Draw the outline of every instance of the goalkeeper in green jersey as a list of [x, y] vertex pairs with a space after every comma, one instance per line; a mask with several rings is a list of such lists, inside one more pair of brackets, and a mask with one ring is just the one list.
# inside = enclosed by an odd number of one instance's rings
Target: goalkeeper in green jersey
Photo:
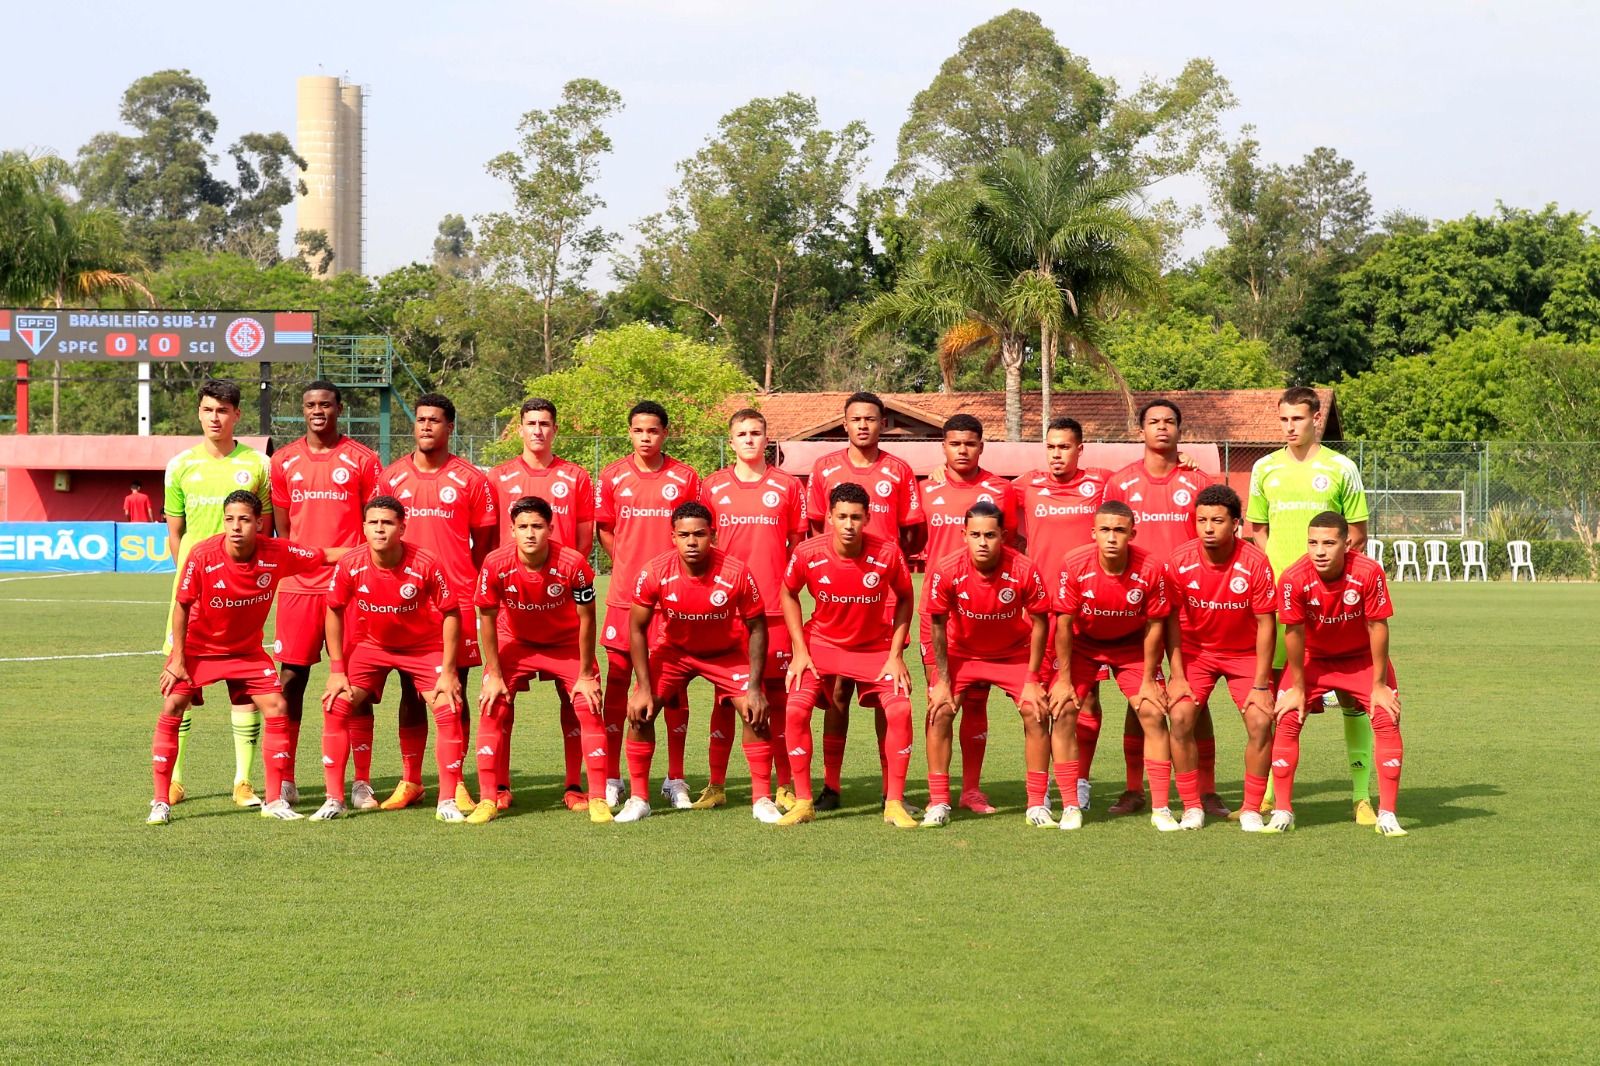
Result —
[[[262, 504], [264, 531], [271, 531], [270, 472], [268, 457], [234, 440], [234, 430], [241, 414], [241, 389], [231, 381], [207, 380], [199, 391], [198, 419], [205, 439], [202, 443], [175, 456], [166, 467], [164, 509], [169, 535], [169, 552], [180, 575], [191, 547], [222, 532], [223, 503], [230, 493], [243, 489], [256, 493]], [[261, 805], [249, 779], [261, 733], [261, 713], [248, 701], [231, 709], [236, 761], [233, 795], [235, 803], [245, 808]], [[186, 710], [181, 723], [169, 803], [176, 804], [184, 798], [183, 767], [192, 711]], [[163, 652], [171, 652], [171, 601]], [[175, 575], [172, 597], [175, 603], [178, 582]]]
[[[1324, 419], [1318, 394], [1308, 387], [1292, 387], [1282, 394], [1277, 409], [1287, 446], [1258, 460], [1252, 467], [1246, 516], [1254, 528], [1252, 540], [1266, 552], [1275, 574], [1280, 575], [1306, 554], [1309, 522], [1318, 514], [1330, 510], [1344, 517], [1349, 525], [1348, 550], [1361, 554], [1365, 544], [1369, 510], [1358, 467], [1349, 458], [1320, 444]], [[1353, 703], [1343, 707], [1344, 730], [1351, 775], [1355, 820], [1361, 825], [1375, 825], [1376, 817], [1369, 796], [1375, 738], [1366, 713]], [[1282, 668], [1285, 655], [1281, 623], [1275, 666]]]

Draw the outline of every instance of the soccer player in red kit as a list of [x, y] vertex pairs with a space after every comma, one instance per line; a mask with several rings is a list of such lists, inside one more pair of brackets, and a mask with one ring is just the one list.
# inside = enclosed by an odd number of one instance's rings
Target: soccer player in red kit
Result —
[[263, 816], [285, 820], [302, 818], [281, 794], [285, 773], [292, 780], [294, 753], [289, 741], [286, 708], [273, 659], [261, 648], [261, 635], [279, 585], [290, 577], [315, 571], [341, 556], [345, 549], [323, 550], [258, 535], [262, 501], [250, 490], [237, 490], [223, 501], [223, 533], [197, 543], [188, 553], [178, 583], [172, 622], [173, 648], [159, 680], [164, 700], [152, 743], [153, 797], [146, 823], [164, 825], [170, 822], [171, 780], [183, 715], [191, 706], [204, 705], [203, 688], [225, 681], [232, 703], [251, 703], [265, 716], [264, 755], [267, 800], [260, 809]]
[[[807, 485], [807, 509], [814, 532], [823, 532], [832, 489], [843, 483], [857, 484], [867, 493], [870, 503], [866, 533], [896, 544], [908, 559], [926, 546], [927, 527], [917, 480], [909, 464], [879, 447], [885, 408], [881, 398], [870, 392], [856, 392], [844, 401], [844, 424], [848, 446], [817, 459]], [[828, 696], [824, 719], [824, 788], [816, 800], [815, 809], [825, 811], [838, 809], [840, 778], [848, 732], [851, 683], [845, 679]], [[875, 718], [882, 773], [887, 784], [886, 720], [880, 708]], [[892, 598], [886, 608], [886, 619], [893, 608]]]
[[[307, 431], [303, 437], [276, 450], [271, 457], [270, 482], [276, 536], [316, 547], [355, 547], [362, 543], [362, 507], [376, 492], [382, 466], [376, 453], [341, 432], [342, 396], [337, 385], [320, 379], [303, 388], [301, 405]], [[329, 567], [286, 581], [280, 589], [275, 619], [275, 652], [288, 713], [291, 749], [297, 749], [303, 714], [305, 691], [312, 666], [320, 661], [324, 643], [325, 599], [333, 568]], [[351, 803], [360, 810], [378, 806], [370, 782], [374, 719], [369, 715], [351, 725], [356, 771]], [[284, 795], [291, 805], [298, 801], [298, 790], [291, 777], [284, 781]]]
[[[389, 671], [399, 671], [430, 702], [438, 729], [435, 750], [440, 781], [436, 819], [452, 823], [466, 820], [455, 799], [464, 760], [465, 738], [460, 726], [462, 693], [455, 657], [460, 646], [461, 600], [451, 587], [444, 567], [427, 551], [406, 540], [407, 517], [405, 508], [396, 497], [381, 495], [365, 504], [363, 526], [365, 545], [342, 558], [330, 582], [326, 628], [330, 647], [346, 648], [347, 659], [333, 659], [322, 702], [332, 728], [325, 728], [323, 760], [327, 798], [312, 820], [331, 820], [343, 815], [343, 777], [351, 740], [343, 722], [379, 703]], [[403, 746], [403, 781], [414, 783], [419, 798], [423, 744]]]
[[[558, 543], [572, 549], [588, 560], [594, 540], [595, 498], [590, 474], [585, 467], [553, 454], [558, 409], [550, 400], [536, 397], [525, 400], [519, 409], [518, 428], [524, 445], [521, 454], [491, 469], [489, 479], [503, 523], [499, 537], [501, 547], [513, 543], [510, 509], [519, 500], [528, 496], [544, 499], [552, 509], [550, 536]], [[565, 765], [564, 799], [570, 809], [587, 810], [589, 801], [578, 780], [584, 753], [583, 733], [568, 692], [558, 685], [560, 704], [559, 717]], [[498, 780], [506, 795], [495, 797], [501, 810], [510, 805], [509, 775], [514, 706], [508, 705], [504, 721], [505, 736], [498, 746], [500, 765]]]
[[1174, 678], [1168, 684], [1169, 724], [1177, 790], [1185, 809], [1179, 826], [1190, 831], [1204, 826], [1194, 725], [1198, 706], [1205, 705], [1219, 680], [1224, 680], [1246, 727], [1244, 802], [1240, 828], [1250, 833], [1263, 827], [1259, 808], [1267, 785], [1271, 748], [1276, 632], [1274, 576], [1265, 553], [1239, 534], [1243, 506], [1235, 490], [1221, 484], [1202, 488], [1196, 500], [1198, 539], [1179, 545], [1168, 558], [1165, 571], [1166, 589], [1172, 610], [1166, 620], [1168, 649]]
[[[1179, 453], [1182, 414], [1175, 402], [1159, 398], [1145, 403], [1137, 413], [1144, 450], [1142, 458], [1112, 473], [1103, 498], [1123, 502], [1131, 508], [1138, 525], [1140, 548], [1151, 555], [1160, 568], [1175, 547], [1196, 537], [1194, 517], [1196, 496], [1213, 478], [1185, 464]], [[1109, 810], [1112, 814], [1137, 813], [1147, 805], [1143, 791], [1144, 731], [1131, 705], [1125, 714], [1124, 737], [1126, 789]], [[1208, 707], [1201, 707], [1196, 725], [1204, 808], [1207, 814], [1225, 818], [1230, 812], [1216, 792], [1214, 730]], [[1165, 806], [1169, 798], [1164, 794], [1154, 798], [1157, 806]]]
[[[1165, 619], [1169, 609], [1161, 567], [1150, 554], [1133, 544], [1136, 526], [1130, 507], [1122, 502], [1105, 501], [1095, 515], [1094, 544], [1069, 552], [1059, 574], [1055, 607], [1059, 616], [1056, 629], [1057, 674], [1049, 696], [1055, 721], [1075, 723], [1080, 702], [1103, 667], [1111, 668], [1118, 686], [1136, 711], [1146, 734], [1144, 773], [1149, 776], [1156, 796], [1165, 798], [1170, 788], [1171, 764], [1166, 716], [1167, 702], [1159, 671], [1165, 648]], [[1074, 781], [1079, 775], [1076, 728], [1052, 729], [1052, 752], [1058, 781]], [[1152, 824], [1163, 833], [1180, 828], [1164, 803], [1152, 810]], [[1070, 831], [1082, 826], [1081, 808], [1065, 805], [1059, 827]]]
[[959, 700], [974, 686], [998, 685], [1017, 705], [1024, 727], [1028, 822], [1039, 827], [1056, 825], [1044, 803], [1048, 785], [1050, 747], [1044, 666], [1051, 600], [1044, 581], [1030, 558], [1004, 545], [1006, 516], [999, 504], [979, 499], [965, 515], [965, 543], [932, 565], [926, 578], [924, 612], [931, 621], [932, 663], [929, 670], [927, 735], [930, 799], [922, 827], [947, 826], [951, 813], [949, 771], [953, 720]]
[[[701, 500], [713, 515], [717, 547], [749, 565], [767, 613], [767, 658], [760, 680], [767, 707], [767, 724], [776, 772], [776, 804], [781, 811], [792, 809], [795, 800], [788, 764], [784, 732], [787, 669], [791, 654], [789, 635], [782, 619], [779, 589], [790, 552], [810, 535], [804, 488], [797, 478], [768, 464], [765, 457], [768, 440], [765, 416], [751, 407], [736, 411], [729, 419], [730, 443], [736, 462], [707, 477], [702, 483]], [[734, 714], [730, 702], [719, 702], [711, 718], [710, 781], [694, 807], [704, 809], [726, 803], [725, 780], [733, 743]]]
[[[670, 422], [665, 407], [653, 401], [641, 401], [629, 411], [628, 425], [633, 454], [608, 465], [600, 475], [600, 497], [596, 518], [601, 545], [613, 562], [600, 641], [608, 653], [604, 701], [608, 754], [607, 801], [614, 808], [622, 802], [623, 781], [620, 776], [624, 723], [628, 715], [628, 687], [633, 668], [629, 638], [629, 619], [638, 578], [651, 560], [672, 546], [671, 513], [677, 505], [700, 497], [700, 478], [693, 468], [662, 452]], [[689, 710], [685, 700], [676, 696], [666, 707], [669, 771], [661, 792], [676, 809], [688, 809], [693, 803], [684, 774], [684, 749], [687, 737]]]
[[[381, 491], [398, 499], [406, 509], [405, 532], [407, 543], [425, 549], [444, 572], [462, 618], [471, 620], [476, 579], [485, 557], [494, 546], [499, 522], [488, 478], [468, 460], [449, 451], [456, 413], [453, 403], [444, 395], [429, 393], [416, 400], [414, 426], [415, 451], [394, 461], [381, 475]], [[404, 684], [410, 677], [403, 671], [398, 730], [403, 764], [420, 767], [427, 736], [427, 715], [422, 692]], [[466, 689], [468, 669], [481, 663], [476, 626], [464, 623], [457, 628], [460, 644], [453, 657], [460, 689]], [[417, 800], [422, 794], [421, 782], [404, 776], [393, 794], [380, 805], [385, 809], [400, 809]], [[475, 805], [465, 783], [458, 780], [454, 800], [463, 813]], [[461, 712], [460, 733], [466, 738], [469, 728], [467, 710], [458, 702]]]
[[[984, 426], [975, 416], [960, 413], [947, 420], [942, 429], [944, 466], [920, 485], [927, 524], [926, 562], [929, 569], [949, 555], [966, 550], [966, 518], [971, 507], [978, 502], [993, 503], [1002, 512], [1005, 540], [1016, 543], [1018, 527], [1018, 494], [1012, 482], [985, 471], [980, 464], [984, 443]], [[960, 741], [963, 765], [960, 805], [978, 814], [993, 814], [996, 810], [981, 790], [981, 777], [988, 731], [987, 704], [990, 686], [980, 683], [964, 687], [960, 709]], [[925, 581], [919, 627], [919, 645], [925, 669], [933, 664], [932, 619], [927, 599], [930, 585]]]
[[[790, 558], [781, 593], [784, 615], [794, 648], [788, 676], [787, 741], [798, 802], [778, 823], [790, 825], [813, 821], [815, 809], [810, 771], [813, 749], [811, 718], [813, 708], [839, 680], [849, 681], [859, 690], [863, 705], [878, 707], [886, 716], [885, 822], [903, 829], [919, 825], [904, 804], [905, 780], [912, 748], [910, 682], [902, 654], [910, 632], [912, 584], [905, 557], [894, 543], [866, 533], [871, 498], [860, 484], [838, 484], [828, 493], [827, 533], [806, 540]], [[798, 593], [804, 587], [816, 602], [811, 618], [803, 625]], [[892, 616], [887, 612], [891, 595], [894, 603]]]
[[1280, 833], [1294, 828], [1293, 788], [1299, 757], [1299, 736], [1308, 713], [1321, 711], [1320, 698], [1329, 691], [1351, 696], [1371, 718], [1379, 778], [1379, 804], [1376, 833], [1386, 836], [1406, 836], [1395, 815], [1403, 760], [1403, 745], [1399, 729], [1401, 709], [1394, 668], [1389, 656], [1389, 619], [1394, 613], [1382, 567], [1371, 559], [1348, 550], [1349, 521], [1336, 511], [1325, 511], [1312, 518], [1308, 532], [1308, 554], [1286, 569], [1278, 584], [1278, 615], [1285, 627], [1287, 660], [1275, 708], [1277, 725], [1272, 754], [1275, 806], [1263, 832]]
[[130, 492], [124, 499], [122, 506], [125, 521], [132, 523], [149, 523], [154, 521], [153, 503], [150, 497], [142, 491], [142, 484], [138, 479], [130, 483]]
[[589, 789], [583, 806], [598, 823], [612, 820], [605, 802], [605, 737], [595, 644], [596, 617], [594, 575], [584, 555], [554, 539], [554, 507], [540, 496], [526, 496], [511, 504], [511, 542], [491, 551], [479, 575], [475, 600], [478, 610], [479, 644], [484, 662], [479, 705], [480, 712], [478, 762], [480, 801], [467, 820], [471, 825], [491, 821], [510, 799], [505, 785], [502, 746], [507, 743], [516, 693], [538, 678], [553, 681], [563, 706], [574, 709], [588, 766]]
[[[767, 657], [767, 627], [764, 607], [752, 573], [741, 560], [715, 547], [711, 512], [696, 500], [679, 504], [671, 514], [673, 548], [651, 560], [638, 577], [630, 617], [631, 656], [637, 682], [628, 704], [629, 729], [627, 747], [631, 795], [615, 820], [630, 823], [649, 816], [649, 771], [655, 748], [654, 720], [674, 694], [681, 695], [692, 678], [703, 677], [714, 686], [716, 702], [728, 702], [744, 721], [743, 745], [752, 776], [754, 817], [764, 822], [775, 822], [782, 816], [770, 797], [772, 758], [760, 677]], [[652, 645], [650, 637], [653, 627], [659, 634]]]

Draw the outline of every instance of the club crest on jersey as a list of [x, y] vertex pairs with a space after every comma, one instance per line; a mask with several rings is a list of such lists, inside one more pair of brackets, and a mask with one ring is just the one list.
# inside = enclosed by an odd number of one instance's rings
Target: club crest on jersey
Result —
[[1317, 474], [1312, 479], [1311, 484], [1313, 489], [1318, 492], [1324, 492], [1330, 487], [1331, 482], [1328, 476], [1324, 474]]
[[1144, 594], [1143, 590], [1138, 588], [1131, 588], [1127, 590], [1126, 597], [1127, 602], [1131, 605], [1137, 605], [1142, 601]]
[[398, 590], [401, 597], [408, 600], [415, 598], [418, 592], [418, 586], [410, 581], [401, 585]]
[[888, 497], [893, 492], [893, 486], [891, 482], [887, 480], [881, 480], [876, 483], [874, 489], [877, 495], [881, 497]]
[[1235, 594], [1242, 594], [1248, 589], [1248, 582], [1244, 577], [1235, 575], [1229, 582], [1229, 590]]
[[1344, 591], [1342, 598], [1346, 605], [1355, 606], [1360, 600], [1360, 593], [1357, 589], [1349, 588]]
[[880, 581], [880, 574], [873, 572], [869, 572], [863, 576], [862, 581], [863, 586], [869, 589], [876, 588]]
[[235, 482], [242, 487], [249, 485], [252, 479], [251, 473], [247, 470], [240, 470], [235, 472], [234, 477]]
[[1081, 496], [1088, 497], [1095, 495], [1096, 487], [1094, 483], [1086, 481], [1079, 486], [1078, 492]]
[[551, 494], [558, 499], [566, 497], [570, 491], [570, 487], [563, 481], [558, 480], [551, 485]]
[[605, 630], [605, 639], [610, 640], [614, 640], [617, 635], [617, 628], [613, 625], [608, 625]]
[[996, 503], [993, 496], [986, 492], [981, 494], [977, 498], [977, 502], [992, 504]]
[[331, 477], [334, 483], [342, 485], [347, 483], [351, 477], [350, 472], [347, 468], [341, 467], [337, 467], [332, 470]]
[[728, 595], [726, 591], [721, 589], [716, 589], [709, 594], [709, 601], [713, 607], [720, 607], [725, 606], [728, 601]]
[[266, 588], [270, 586], [272, 582], [272, 574], [263, 573], [258, 576], [255, 582], [258, 588]]
[[780, 495], [775, 491], [770, 490], [763, 493], [762, 500], [763, 505], [769, 508], [777, 507], [780, 501]]
[[1001, 589], [998, 594], [998, 599], [1000, 603], [1008, 605], [1014, 602], [1016, 595], [1016, 590], [1009, 587]]
[[1172, 498], [1173, 503], [1179, 506], [1187, 506], [1193, 498], [1192, 494], [1186, 489], [1179, 489], [1173, 493]]
[[562, 595], [566, 588], [560, 583], [553, 582], [547, 585], [545, 592], [547, 598], [553, 599]]
[[669, 484], [663, 486], [661, 490], [661, 494], [663, 498], [669, 501], [675, 500], [679, 496], [680, 490], [676, 484]]
[[439, 492], [440, 501], [446, 504], [453, 504], [458, 498], [458, 490], [452, 486], [446, 485], [441, 488]]

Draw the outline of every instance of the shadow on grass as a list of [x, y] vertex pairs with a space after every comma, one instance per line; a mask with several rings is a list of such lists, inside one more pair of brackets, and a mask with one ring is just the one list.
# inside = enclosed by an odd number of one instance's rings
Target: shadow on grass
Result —
[[[1496, 784], [1485, 782], [1472, 782], [1449, 786], [1407, 788], [1402, 780], [1397, 809], [1403, 825], [1424, 827], [1441, 826], [1472, 819], [1499, 816], [1502, 812], [1466, 803], [1472, 799], [1500, 797], [1507, 794]], [[1324, 824], [1341, 824], [1353, 820], [1348, 777], [1309, 782], [1296, 782], [1295, 812], [1297, 825], [1301, 828]]]

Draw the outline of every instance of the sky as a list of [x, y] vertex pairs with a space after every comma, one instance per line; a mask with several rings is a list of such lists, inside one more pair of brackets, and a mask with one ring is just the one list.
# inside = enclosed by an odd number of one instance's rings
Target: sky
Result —
[[[429, 258], [438, 220], [449, 212], [472, 216], [508, 207], [507, 191], [484, 172], [485, 161], [515, 145], [517, 119], [528, 109], [553, 107], [566, 80], [592, 76], [622, 93], [626, 109], [609, 127], [615, 145], [596, 190], [607, 203], [597, 220], [630, 240], [637, 220], [663, 208], [680, 160], [693, 154], [727, 111], [753, 98], [792, 91], [814, 96], [827, 126], [862, 119], [874, 137], [866, 179], [876, 182], [893, 162], [896, 137], [914, 95], [929, 84], [966, 31], [1014, 4], [886, 0], [780, 3], [757, 0], [587, 0], [583, 3], [283, 2], [265, 7], [166, 0], [144, 18], [122, 5], [80, 0], [66, 26], [48, 4], [7, 12], [5, 61], [0, 64], [0, 148], [54, 149], [70, 159], [95, 132], [116, 128], [120, 95], [136, 78], [163, 68], [187, 68], [208, 85], [219, 124], [218, 153], [243, 132], [295, 131], [295, 79], [306, 74], [339, 74], [367, 87], [366, 268], [372, 274]], [[1251, 124], [1265, 162], [1294, 163], [1316, 146], [1331, 146], [1365, 172], [1377, 217], [1396, 207], [1437, 219], [1493, 211], [1495, 204], [1595, 209], [1600, 152], [1590, 108], [1600, 97], [1600, 4], [1541, 2], [1159, 3], [1055, 2], [1031, 4], [1064, 45], [1128, 88], [1146, 76], [1172, 78], [1190, 57], [1209, 56], [1232, 85], [1239, 105], [1224, 118], [1230, 135]], [[1205, 188], [1195, 179], [1175, 179], [1154, 194], [1203, 203]], [[1185, 253], [1196, 254], [1218, 237], [1204, 226], [1186, 237]], [[609, 288], [609, 267], [601, 262], [589, 279]]]

